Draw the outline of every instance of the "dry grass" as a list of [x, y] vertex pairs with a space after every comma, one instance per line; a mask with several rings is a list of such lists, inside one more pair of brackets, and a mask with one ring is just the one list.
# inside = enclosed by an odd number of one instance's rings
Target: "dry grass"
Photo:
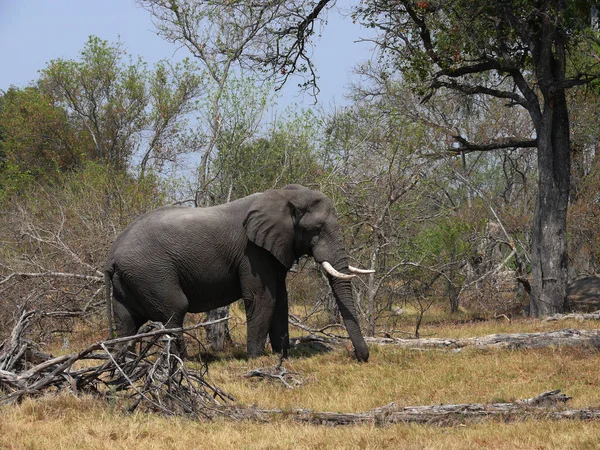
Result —
[[102, 403], [96, 399], [61, 396], [26, 401], [18, 407], [0, 409], [0, 448], [5, 449], [168, 449], [175, 448], [198, 449], [290, 449], [345, 449], [350, 448], [373, 449], [392, 448], [415, 449], [471, 449], [475, 448], [502, 449], [595, 449], [600, 445], [600, 423], [535, 421], [507, 423], [496, 421], [450, 427], [438, 427], [423, 425], [396, 425], [384, 427], [369, 426], [339, 427], [335, 428], [312, 425], [300, 425], [283, 420], [267, 424], [249, 422], [235, 423], [221, 419], [211, 423], [201, 423], [179, 418], [168, 418], [144, 414], [126, 415], [112, 412]]
[[211, 367], [211, 378], [216, 384], [234, 395], [242, 404], [255, 404], [264, 408], [302, 408], [331, 411], [358, 412], [378, 407], [393, 401], [401, 405], [420, 405], [446, 403], [479, 403], [507, 401], [534, 396], [546, 390], [560, 389], [575, 398], [569, 404], [574, 407], [600, 405], [600, 373], [600, 353], [595, 349], [571, 348], [556, 348], [532, 350], [495, 350], [489, 351], [467, 350], [458, 353], [437, 351], [421, 352], [383, 347], [372, 347], [372, 355], [368, 365], [353, 362], [345, 350], [306, 358], [292, 359], [285, 364], [287, 368], [301, 374], [305, 380], [304, 386], [293, 390], [257, 379], [242, 380], [241, 376], [251, 368], [276, 364], [276, 357], [249, 361], [234, 359], [215, 362]]
[[[372, 347], [370, 363], [360, 364], [350, 359], [350, 348], [305, 356], [295, 355], [285, 363], [287, 368], [299, 373], [304, 383], [292, 391], [275, 382], [242, 378], [249, 369], [277, 364], [277, 357], [269, 356], [249, 361], [239, 356], [239, 348], [218, 357], [210, 366], [211, 381], [236, 396], [241, 404], [280, 409], [302, 408], [333, 411], [364, 411], [393, 401], [401, 405], [506, 401], [533, 396], [550, 389], [560, 389], [572, 396], [571, 407], [600, 407], [600, 352], [593, 348], [554, 348], [530, 350], [464, 350], [460, 352], [429, 351], [421, 352], [384, 347]], [[446, 449], [478, 448], [551, 449], [598, 448], [600, 444], [600, 424], [577, 421], [553, 422], [542, 420], [508, 423], [493, 421], [449, 427], [415, 425], [332, 427], [296, 424], [283, 417], [271, 423], [235, 422], [224, 420], [207, 423], [143, 414], [126, 415], [120, 412], [119, 405], [109, 405], [99, 400], [62, 395], [24, 401], [22, 405], [0, 408], [0, 449], [81, 449], [112, 448], [118, 449], [211, 448], [283, 449], [288, 448], [419, 448]], [[425, 335], [464, 337], [495, 333], [544, 331], [562, 328], [596, 328], [598, 323], [543, 323], [531, 320], [476, 322], [459, 323], [455, 320], [425, 324]], [[243, 324], [234, 329], [235, 340], [242, 340]]]

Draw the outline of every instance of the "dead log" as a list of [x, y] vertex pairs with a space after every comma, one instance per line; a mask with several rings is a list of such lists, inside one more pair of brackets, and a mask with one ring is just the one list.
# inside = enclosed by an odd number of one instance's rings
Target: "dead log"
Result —
[[[557, 346], [598, 346], [600, 342], [600, 332], [596, 330], [563, 329], [554, 331], [533, 333], [496, 334], [478, 337], [464, 338], [428, 338], [412, 339], [364, 337], [367, 343], [373, 345], [389, 345], [414, 350], [423, 350], [442, 349], [458, 350], [466, 348], [492, 349], [497, 348], [514, 349], [519, 348], [524, 349]], [[335, 338], [327, 336], [319, 336], [311, 334], [311, 335], [294, 339], [292, 343], [296, 345], [301, 344], [314, 343], [331, 348], [336, 346], [343, 345], [347, 342], [347, 338]]]
[[584, 312], [592, 312], [598, 310], [600, 307], [600, 276], [591, 276], [578, 279], [568, 284], [567, 289], [567, 294], [566, 303], [569, 309]]
[[314, 411], [301, 409], [289, 410], [257, 410], [248, 412], [249, 416], [263, 420], [267, 420], [281, 416], [303, 423], [320, 424], [334, 426], [368, 424], [381, 425], [397, 423], [409, 423], [432, 424], [449, 426], [463, 423], [497, 418], [506, 421], [530, 419], [528, 418], [559, 420], [573, 419], [586, 420], [600, 420], [600, 409], [557, 409], [556, 405], [567, 402], [570, 398], [556, 390], [545, 392], [532, 398], [501, 403], [479, 404], [446, 404], [426, 406], [399, 406], [394, 403], [362, 413], [346, 413]]
[[600, 320], [600, 310], [594, 312], [588, 313], [577, 313], [561, 314], [557, 313], [544, 319], [545, 322], [569, 320], [571, 319], [580, 321], [589, 320]]
[[43, 272], [38, 272], [34, 273], [24, 272], [14, 272], [10, 274], [1, 280], [0, 281], [0, 285], [6, 283], [12, 279], [17, 277], [22, 278], [59, 278], [78, 279], [96, 283], [102, 282], [104, 279], [101, 275], [103, 274], [96, 271], [97, 275], [87, 275], [75, 273], [56, 272], [50, 271]]
[[19, 318], [14, 326], [10, 336], [7, 340], [0, 343], [0, 371], [11, 371], [19, 368], [22, 359], [25, 354], [27, 349], [32, 343], [24, 340], [23, 336], [29, 324], [35, 313], [34, 311], [27, 312], [24, 308], [20, 308], [19, 313]]

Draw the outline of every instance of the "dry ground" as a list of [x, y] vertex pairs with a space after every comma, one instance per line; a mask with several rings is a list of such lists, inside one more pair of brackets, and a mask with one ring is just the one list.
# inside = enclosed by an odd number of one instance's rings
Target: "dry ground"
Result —
[[[298, 372], [303, 384], [291, 390], [275, 382], [243, 378], [243, 374], [252, 368], [274, 365], [277, 361], [275, 355], [250, 361], [238, 356], [244, 352], [237, 348], [217, 357], [210, 365], [210, 378], [217, 385], [235, 395], [240, 403], [265, 408], [302, 408], [331, 411], [358, 412], [384, 405], [393, 401], [401, 405], [506, 401], [530, 397], [551, 389], [560, 389], [572, 397], [569, 407], [600, 407], [600, 351], [595, 348], [552, 348], [532, 350], [497, 350], [429, 351], [421, 352], [384, 347], [372, 347], [370, 363], [360, 364], [351, 359], [349, 349], [303, 355], [297, 352], [286, 364], [287, 369]], [[209, 423], [139, 413], [131, 415], [122, 414], [119, 404], [109, 404], [93, 398], [77, 398], [67, 394], [24, 401], [21, 405], [0, 408], [0, 449], [132, 449], [136, 448], [155, 449], [184, 448], [188, 449], [267, 448], [341, 448], [468, 449], [472, 448], [523, 449], [600, 448], [600, 423], [575, 421], [554, 422], [543, 420], [506, 423], [499, 421], [460, 424], [450, 427], [414, 425], [332, 427], [296, 424], [285, 418], [268, 423], [245, 422], [239, 423], [224, 419]], [[598, 322], [542, 322], [531, 320], [473, 322], [437, 317], [433, 314], [421, 333], [438, 337], [464, 337], [498, 333], [545, 331], [563, 328], [598, 328]], [[235, 341], [242, 341], [238, 335], [243, 327], [234, 329]], [[409, 318], [397, 325], [409, 329]]]

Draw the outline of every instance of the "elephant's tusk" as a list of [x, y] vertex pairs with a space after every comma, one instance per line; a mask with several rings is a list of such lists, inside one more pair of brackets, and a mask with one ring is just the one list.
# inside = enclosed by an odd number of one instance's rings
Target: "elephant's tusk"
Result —
[[375, 270], [370, 270], [357, 268], [349, 265], [348, 267], [349, 271], [355, 274], [368, 274], [375, 273]]
[[321, 263], [325, 271], [330, 275], [337, 278], [344, 279], [351, 279], [355, 277], [357, 275], [349, 274], [344, 274], [340, 272], [333, 268], [333, 267], [329, 262], [325, 261]]

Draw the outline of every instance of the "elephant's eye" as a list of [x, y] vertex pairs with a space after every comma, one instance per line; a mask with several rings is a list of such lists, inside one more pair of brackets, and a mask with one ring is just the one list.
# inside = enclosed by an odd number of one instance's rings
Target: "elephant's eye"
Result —
[[321, 227], [320, 226], [316, 226], [308, 229], [307, 231], [310, 236], [314, 236], [319, 235], [321, 231]]
[[311, 246], [315, 246], [318, 240], [319, 240], [319, 236], [321, 231], [321, 227], [315, 227], [308, 230], [307, 229], [307, 233], [308, 241]]

